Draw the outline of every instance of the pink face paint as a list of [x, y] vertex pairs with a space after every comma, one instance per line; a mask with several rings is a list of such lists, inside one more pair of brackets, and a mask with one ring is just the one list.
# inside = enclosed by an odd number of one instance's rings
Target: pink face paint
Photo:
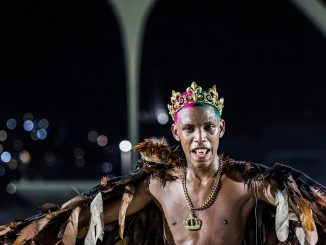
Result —
[[[198, 104], [194, 103], [192, 104], [188, 104], [181, 108], [181, 109], [186, 108], [191, 108], [196, 106]], [[177, 124], [178, 120], [178, 114], [180, 110], [177, 112], [176, 113], [174, 119], [174, 124]]]

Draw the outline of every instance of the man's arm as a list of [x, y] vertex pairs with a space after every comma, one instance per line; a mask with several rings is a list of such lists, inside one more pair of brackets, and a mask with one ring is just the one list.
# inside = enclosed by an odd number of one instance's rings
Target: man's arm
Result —
[[[136, 188], [135, 193], [131, 202], [127, 209], [127, 214], [125, 215], [131, 215], [137, 212], [143, 208], [150, 202], [153, 200], [152, 196], [148, 190], [146, 180], [145, 182], [141, 182], [137, 184]], [[115, 200], [104, 207], [103, 216], [104, 214], [104, 224], [110, 223], [114, 221], [118, 220], [119, 215], [119, 211], [121, 204], [121, 198], [116, 200]]]

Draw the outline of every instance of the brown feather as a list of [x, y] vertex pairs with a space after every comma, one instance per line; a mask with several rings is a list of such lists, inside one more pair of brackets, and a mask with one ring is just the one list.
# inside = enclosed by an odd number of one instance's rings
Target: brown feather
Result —
[[165, 185], [166, 181], [173, 181], [177, 179], [177, 176], [173, 174], [173, 168], [179, 168], [185, 166], [186, 162], [184, 158], [176, 148], [169, 147], [165, 139], [162, 139], [158, 141], [147, 139], [137, 145], [133, 148], [140, 153], [142, 158], [143, 168], [145, 172], [151, 175], [151, 177], [155, 178], [160, 181], [163, 186]]
[[0, 236], [2, 236], [6, 234], [12, 230], [13, 229], [9, 226], [7, 225], [3, 225], [1, 226], [0, 227]]
[[305, 202], [302, 198], [296, 198], [296, 202], [299, 208], [300, 212], [300, 218], [302, 226], [305, 231], [306, 236], [306, 240], [307, 240], [309, 244], [316, 244], [318, 240], [318, 236], [314, 220], [312, 211]]
[[78, 231], [78, 222], [79, 214], [81, 210], [81, 207], [78, 206], [72, 211], [65, 229], [63, 237], [62, 242], [64, 245], [71, 245], [75, 244]]
[[60, 214], [64, 212], [66, 212], [66, 210], [60, 210], [44, 215], [40, 217], [36, 220], [29, 224], [20, 231], [18, 236], [15, 241], [16, 244], [16, 241], [19, 245], [22, 241], [23, 243], [32, 239], [36, 237], [46, 226], [53, 218]]
[[14, 245], [18, 244], [16, 245], [22, 244], [30, 239], [34, 237], [38, 234], [37, 226], [36, 223], [32, 223], [25, 227], [20, 233], [20, 234], [15, 241], [14, 244]]
[[125, 222], [125, 218], [127, 213], [127, 209], [133, 198], [135, 193], [135, 187], [133, 186], [126, 186], [125, 189], [122, 199], [122, 201], [119, 212], [119, 223], [120, 227], [119, 232], [120, 238], [123, 239], [124, 234]]
[[174, 148], [169, 147], [165, 139], [164, 138], [159, 141], [149, 140], [151, 139], [146, 139], [142, 142], [137, 145], [133, 148], [141, 154], [142, 159], [148, 162], [163, 163], [174, 166], [183, 166], [185, 163], [185, 159], [179, 155], [181, 154]]
[[77, 196], [71, 199], [65, 203], [61, 206], [61, 209], [73, 209], [78, 206], [84, 206], [88, 201], [89, 203], [90, 198], [89, 197], [78, 195], [80, 196]]
[[38, 209], [42, 212], [44, 213], [57, 210], [61, 207], [59, 205], [51, 203], [45, 203], [38, 208]]
[[326, 207], [326, 190], [324, 189], [312, 187], [309, 188], [311, 192], [312, 192], [315, 197], [317, 202], [322, 206]]

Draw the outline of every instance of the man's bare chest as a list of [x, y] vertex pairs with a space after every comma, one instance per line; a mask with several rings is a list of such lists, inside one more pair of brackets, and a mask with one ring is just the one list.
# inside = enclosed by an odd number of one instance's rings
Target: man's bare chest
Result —
[[[191, 231], [186, 228], [184, 222], [190, 215], [191, 211], [185, 197], [184, 190], [180, 181], [178, 180], [165, 186], [155, 198], [160, 206], [165, 218], [165, 233], [172, 236], [176, 244], [187, 244], [188, 242], [191, 244], [219, 244], [218, 240], [224, 241], [229, 236], [233, 236], [233, 239], [237, 240], [241, 239], [244, 233], [245, 226], [247, 215], [245, 211], [246, 199], [244, 192], [240, 189], [235, 189], [227, 183], [224, 183], [213, 204], [207, 209], [200, 211], [196, 211], [196, 216], [203, 222], [199, 231]], [[205, 201], [211, 190], [207, 190], [202, 192], [198, 191], [192, 192], [189, 189], [189, 194], [195, 204], [200, 204]], [[232, 193], [230, 190], [232, 187]]]

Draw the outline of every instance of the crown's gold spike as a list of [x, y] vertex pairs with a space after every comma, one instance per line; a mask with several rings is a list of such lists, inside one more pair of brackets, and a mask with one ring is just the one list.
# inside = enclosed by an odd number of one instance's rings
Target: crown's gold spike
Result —
[[197, 85], [195, 81], [193, 81], [191, 85], [192, 90], [195, 91], [197, 89]]
[[176, 92], [172, 89], [171, 105], [168, 105], [169, 114], [171, 115], [172, 119], [174, 119], [176, 113], [185, 106], [189, 104], [199, 103], [203, 103], [208, 104], [214, 106], [218, 111], [221, 116], [222, 112], [224, 100], [223, 98], [218, 99], [218, 93], [215, 85], [211, 88], [208, 89], [208, 92], [204, 91], [200, 85], [199, 87], [195, 81], [193, 81], [190, 87], [188, 87], [184, 93]]

